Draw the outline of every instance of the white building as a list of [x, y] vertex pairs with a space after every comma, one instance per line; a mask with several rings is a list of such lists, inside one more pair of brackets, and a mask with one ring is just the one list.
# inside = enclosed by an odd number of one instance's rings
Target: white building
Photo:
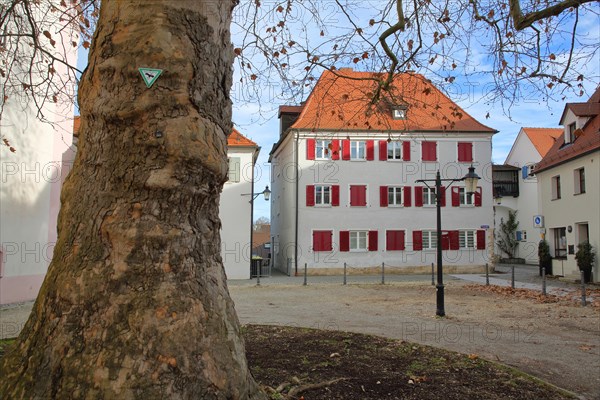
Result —
[[466, 195], [463, 182], [456, 182], [442, 193], [442, 242], [446, 271], [477, 271], [486, 263], [492, 248], [493, 205], [491, 171], [491, 138], [496, 131], [476, 121], [421, 76], [414, 74], [397, 75], [393, 88], [376, 106], [369, 106], [376, 84], [377, 74], [341, 69], [342, 78], [326, 70], [303, 106], [280, 107], [281, 135], [270, 154], [272, 191], [271, 224], [273, 267], [291, 274], [301, 271], [306, 263], [310, 274], [339, 273], [345, 263], [352, 268], [360, 268], [365, 272], [375, 272], [385, 262], [386, 269], [398, 272], [429, 271], [431, 263], [436, 261], [436, 212], [434, 191], [416, 180], [434, 179], [436, 171], [440, 171], [443, 178], [462, 178], [472, 164], [482, 178], [475, 196]]
[[[49, 67], [53, 69], [52, 76], [64, 86], [54, 99], [51, 94], [43, 102], [40, 96], [36, 105], [28, 95], [28, 101], [14, 92], [15, 84], [6, 71], [0, 82], [0, 104], [2, 111], [0, 122], [0, 139], [7, 140], [15, 151], [11, 152], [5, 144], [0, 144], [0, 305], [34, 299], [39, 291], [51, 259], [57, 235], [56, 223], [60, 204], [60, 189], [74, 158], [74, 152], [71, 148], [73, 128], [73, 93], [64, 93], [70, 90], [74, 92], [74, 80], [69, 83], [68, 76], [74, 73], [57, 61], [50, 65], [47, 60], [36, 59], [35, 66], [43, 65], [43, 74], [47, 79]], [[56, 42], [55, 47], [48, 44], [46, 50], [71, 65], [76, 65], [77, 52], [70, 42], [74, 40], [78, 43], [78, 36], [70, 29], [63, 29], [64, 22], [52, 20], [54, 14], [48, 12], [49, 2], [30, 4], [34, 18], [45, 18], [40, 31], [46, 29]], [[46, 83], [41, 83], [41, 78], [26, 61], [32, 50], [28, 45], [20, 44], [20, 58], [27, 64], [12, 63], [10, 58], [16, 51], [18, 38], [14, 37], [0, 38], [0, 47], [7, 49], [0, 57], [1, 65], [11, 65], [12, 78], [40, 84], [39, 91], [44, 91]], [[48, 122], [40, 122], [40, 114]], [[17, 4], [14, 10], [21, 10]]]
[[542, 214], [544, 218], [543, 232], [550, 246], [553, 259], [553, 274], [568, 276], [575, 278], [579, 277], [579, 272], [574, 255], [580, 242], [589, 241], [597, 255], [593, 273], [593, 280], [597, 282], [600, 278], [598, 264], [598, 253], [600, 240], [600, 86], [587, 103], [567, 103], [559, 123], [563, 128], [563, 134], [556, 142], [536, 167]]
[[229, 279], [250, 279], [250, 264], [252, 235], [252, 198], [250, 194], [254, 192], [253, 182], [254, 172], [254, 166], [260, 150], [257, 144], [240, 134], [237, 130], [233, 129], [228, 138], [228, 155], [229, 165], [228, 180], [224, 185], [220, 200], [219, 214], [221, 221], [221, 253], [226, 274]]
[[[538, 185], [537, 178], [534, 172], [538, 162], [545, 156], [557, 139], [564, 131], [559, 128], [535, 128], [525, 127], [520, 130], [503, 166], [494, 166], [494, 181], [495, 227], [497, 232], [502, 219], [507, 220], [509, 211], [517, 211], [518, 229], [516, 233], [518, 244], [514, 254], [515, 258], [523, 258], [527, 263], [538, 264], [537, 247], [541, 238], [539, 228], [535, 228], [534, 217], [541, 214], [538, 193]], [[495, 253], [502, 257], [507, 257], [497, 249]]]

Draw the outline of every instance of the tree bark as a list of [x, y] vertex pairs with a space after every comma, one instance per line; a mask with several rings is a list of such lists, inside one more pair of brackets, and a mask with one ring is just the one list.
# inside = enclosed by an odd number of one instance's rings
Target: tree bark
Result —
[[[234, 0], [184, 0], [172, 1], [140, 0], [103, 0], [99, 22], [90, 54], [89, 65], [82, 78], [79, 91], [81, 118], [80, 137], [75, 165], [62, 190], [58, 241], [48, 273], [31, 315], [12, 351], [5, 356], [0, 367], [0, 398], [13, 399], [243, 399], [265, 398], [248, 372], [239, 324], [227, 287], [220, 251], [219, 195], [227, 173], [226, 136], [231, 129], [232, 52], [229, 29]], [[147, 89], [137, 68], [143, 67], [164, 69], [152, 87]]]

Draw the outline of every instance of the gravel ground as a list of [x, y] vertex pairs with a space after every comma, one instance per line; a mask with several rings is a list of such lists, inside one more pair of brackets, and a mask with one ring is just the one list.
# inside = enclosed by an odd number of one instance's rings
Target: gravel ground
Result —
[[229, 286], [240, 320], [244, 324], [283, 325], [347, 331], [371, 334], [420, 343], [468, 354], [476, 354], [484, 358], [516, 367], [560, 387], [574, 392], [586, 399], [600, 399], [600, 312], [598, 307], [582, 307], [575, 302], [539, 303], [530, 299], [512, 298], [465, 288], [465, 282], [455, 280], [447, 283], [445, 304], [446, 318], [435, 318], [435, 288], [423, 283], [407, 282], [382, 285], [347, 285], [333, 284], [291, 285]]
[[[249, 324], [285, 325], [371, 334], [420, 343], [468, 354], [476, 354], [481, 357], [513, 366], [565, 389], [575, 392], [585, 399], [600, 399], [600, 307], [581, 307], [578, 302], [565, 300], [558, 303], [540, 303], [533, 300], [482, 292], [465, 286], [472, 283], [446, 277], [445, 319], [435, 318], [435, 289], [430, 283], [431, 277], [404, 276], [404, 278], [386, 278], [386, 285], [381, 285], [378, 277], [350, 277], [347, 286], [342, 285], [340, 277], [309, 278], [308, 286], [302, 286], [302, 277], [276, 277], [263, 279], [260, 286], [256, 286], [256, 281], [230, 281], [229, 286], [241, 323]], [[33, 302], [0, 307], [0, 338], [15, 337], [21, 329], [31, 309]], [[536, 268], [519, 268], [518, 281], [537, 283]], [[555, 281], [549, 285], [576, 291], [578, 287]]]

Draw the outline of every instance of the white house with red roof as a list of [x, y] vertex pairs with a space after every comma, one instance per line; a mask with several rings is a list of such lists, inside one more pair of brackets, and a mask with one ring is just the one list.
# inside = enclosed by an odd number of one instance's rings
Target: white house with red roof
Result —
[[252, 244], [252, 206], [250, 194], [254, 192], [253, 181], [255, 164], [260, 148], [256, 143], [244, 136], [234, 128], [227, 141], [228, 145], [227, 153], [229, 164], [228, 181], [224, 184], [220, 200], [219, 216], [221, 220], [221, 253], [226, 274], [228, 279], [250, 279], [250, 267]]
[[[553, 257], [553, 274], [579, 278], [579, 272], [575, 258], [578, 244], [588, 240], [598, 255], [600, 240], [600, 86], [586, 103], [567, 103], [559, 123], [562, 127], [562, 133], [535, 169], [541, 201], [541, 211], [544, 218], [544, 228], [545, 238], [549, 243]], [[592, 278], [596, 282], [600, 279], [597, 255]]]
[[[538, 264], [537, 249], [541, 231], [535, 217], [541, 215], [540, 199], [538, 195], [538, 183], [535, 171], [537, 165], [563, 133], [563, 128], [541, 128], [523, 127], [519, 132], [503, 165], [494, 166], [493, 170], [494, 182], [495, 225], [497, 234], [502, 219], [507, 220], [509, 211], [517, 211], [518, 229], [516, 233], [516, 238], [518, 242], [514, 257], [524, 259], [527, 263]], [[507, 257], [497, 248], [495, 253], [502, 257]]]
[[273, 266], [290, 274], [300, 271], [307, 265], [309, 274], [339, 273], [344, 265], [374, 273], [384, 262], [388, 271], [408, 272], [429, 270], [431, 263], [436, 261], [436, 219], [435, 190], [415, 181], [422, 179], [434, 179], [436, 171], [440, 171], [443, 178], [462, 178], [472, 164], [482, 178], [475, 196], [466, 194], [463, 182], [455, 182], [442, 193], [442, 244], [446, 271], [481, 271], [493, 248], [493, 204], [491, 174], [491, 137], [497, 131], [480, 123], [459, 107], [421, 75], [408, 73], [395, 76], [391, 89], [374, 105], [372, 101], [380, 74], [342, 69], [335, 72], [325, 71], [303, 106], [284, 106], [280, 107], [281, 135], [270, 154], [272, 191], [271, 226]]

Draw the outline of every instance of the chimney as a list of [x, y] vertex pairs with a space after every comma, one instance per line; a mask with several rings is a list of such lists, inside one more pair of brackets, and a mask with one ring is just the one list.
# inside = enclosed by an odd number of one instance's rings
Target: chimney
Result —
[[304, 106], [304, 102], [303, 104], [298, 106], [284, 105], [279, 107], [279, 111], [278, 116], [280, 120], [280, 137], [295, 123], [299, 116]]

